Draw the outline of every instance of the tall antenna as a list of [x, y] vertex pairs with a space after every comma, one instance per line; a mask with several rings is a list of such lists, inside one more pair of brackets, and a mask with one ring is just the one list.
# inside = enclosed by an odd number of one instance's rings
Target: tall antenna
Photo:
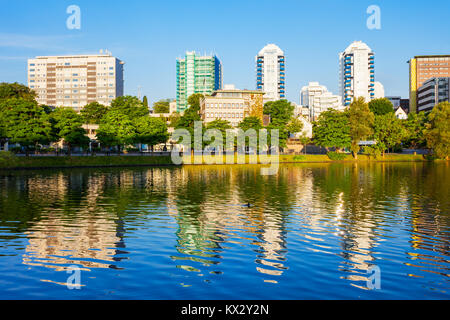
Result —
[[140, 101], [141, 97], [141, 92], [142, 86], [138, 86], [138, 98]]

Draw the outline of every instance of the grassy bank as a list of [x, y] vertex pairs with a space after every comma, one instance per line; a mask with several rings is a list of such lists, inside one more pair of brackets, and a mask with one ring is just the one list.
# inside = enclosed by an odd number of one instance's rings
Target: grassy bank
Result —
[[[413, 162], [428, 161], [421, 155], [393, 154], [386, 154], [385, 157], [380, 156], [376, 158], [373, 156], [363, 155], [359, 155], [356, 161], [351, 155], [347, 155], [342, 161], [331, 160], [327, 155], [279, 155], [279, 163], [322, 163], [345, 162]], [[262, 164], [271, 162], [271, 157], [273, 162], [276, 160], [275, 156], [240, 156], [235, 155], [233, 161], [240, 164], [249, 163], [258, 163]], [[199, 165], [204, 164], [218, 164], [214, 156], [189, 156], [183, 158], [183, 164], [195, 164]], [[225, 156], [223, 156], [222, 164], [226, 164], [227, 160]]]
[[[90, 167], [114, 167], [137, 166], [162, 166], [173, 165], [172, 161], [170, 156], [109, 156], [67, 157], [63, 156], [57, 157], [52, 156], [46, 157], [17, 157], [10, 153], [1, 152], [0, 155], [0, 169], [24, 169], [31, 168], [35, 169], [44, 168], [67, 168]], [[384, 158], [382, 157], [375, 158], [367, 155], [359, 155], [358, 160], [354, 160], [349, 154], [343, 161], [331, 161], [327, 155], [280, 155], [279, 158], [280, 163], [321, 163], [344, 162], [411, 162], [428, 161], [421, 155], [386, 154]], [[266, 163], [275, 162], [275, 155], [271, 160], [269, 156], [260, 156], [256, 157], [235, 155], [232, 161], [237, 164], [258, 163]], [[206, 164], [220, 164], [215, 160], [214, 156], [197, 156], [193, 157], [188, 156], [183, 158], [184, 164], [195, 164], [199, 165]], [[223, 155], [223, 164], [227, 164], [227, 159]]]
[[35, 169], [46, 168], [66, 168], [89, 167], [107, 167], [142, 166], [162, 166], [173, 165], [170, 156], [106, 156], [70, 157], [30, 157], [0, 156], [0, 169], [24, 169], [31, 168]]

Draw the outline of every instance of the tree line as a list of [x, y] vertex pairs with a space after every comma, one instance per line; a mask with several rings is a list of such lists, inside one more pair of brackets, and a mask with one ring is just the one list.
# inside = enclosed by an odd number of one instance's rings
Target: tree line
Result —
[[68, 155], [76, 147], [88, 148], [90, 140], [86, 135], [86, 131], [83, 127], [84, 124], [98, 124], [97, 139], [103, 147], [115, 147], [119, 154], [123, 146], [137, 144], [146, 144], [152, 147], [161, 143], [165, 143], [169, 138], [168, 130], [165, 119], [150, 117], [149, 110], [138, 98], [130, 96], [119, 97], [112, 101], [111, 106], [107, 107], [96, 102], [88, 104], [78, 113], [71, 108], [66, 107], [52, 108], [37, 103], [35, 92], [20, 84], [0, 83], [0, 139], [22, 146], [28, 156], [31, 151], [39, 149], [39, 145], [45, 145], [63, 140], [67, 147]]
[[[83, 124], [98, 124], [97, 139], [103, 147], [114, 148], [120, 153], [125, 146], [145, 144], [152, 148], [157, 145], [166, 143], [169, 139], [168, 127], [165, 119], [161, 117], [151, 117], [146, 98], [142, 101], [136, 97], [130, 96], [117, 97], [108, 107], [95, 102], [86, 105], [79, 114], [71, 108], [63, 107], [54, 109], [37, 103], [35, 92], [20, 84], [0, 83], [0, 139], [21, 145], [27, 154], [40, 146], [64, 140], [69, 155], [74, 147], [88, 148], [90, 141], [83, 128]], [[410, 113], [407, 120], [396, 119], [392, 103], [387, 99], [375, 99], [368, 103], [362, 98], [358, 98], [344, 111], [330, 110], [323, 112], [313, 124], [313, 143], [327, 149], [333, 148], [340, 152], [349, 149], [356, 159], [361, 149], [361, 141], [369, 139], [375, 141], [374, 145], [364, 147], [365, 152], [376, 155], [384, 155], [386, 150], [406, 147], [413, 148], [430, 148], [438, 158], [448, 158], [450, 151], [450, 102], [441, 102], [429, 113]], [[262, 129], [279, 130], [279, 147], [285, 148], [290, 135], [302, 132], [304, 124], [294, 114], [294, 107], [287, 99], [265, 103], [263, 114], [269, 116], [270, 122], [264, 127], [260, 117], [250, 115], [242, 120], [238, 127], [244, 131], [253, 129], [257, 132]], [[170, 126], [176, 129], [186, 129], [193, 137], [195, 121], [201, 121], [200, 102], [204, 95], [194, 94], [187, 99], [189, 107], [182, 115], [175, 113], [170, 116]], [[202, 130], [215, 129], [220, 131], [225, 142], [226, 131], [233, 128], [227, 120], [217, 119], [207, 124], [202, 124]], [[166, 113], [170, 99], [154, 103], [158, 110]], [[304, 145], [311, 141], [302, 134], [300, 141]], [[205, 140], [204, 145], [191, 147], [201, 147], [212, 142]]]
[[410, 113], [405, 121], [397, 118], [392, 104], [388, 99], [384, 98], [372, 100], [368, 104], [362, 97], [355, 100], [345, 111], [329, 110], [321, 114], [317, 121], [313, 123], [313, 138], [316, 145], [328, 148], [335, 148], [339, 153], [348, 148], [356, 159], [361, 149], [360, 142], [366, 139], [373, 140], [375, 144], [370, 146], [366, 146], [364, 151], [375, 156], [384, 155], [386, 151], [391, 149], [410, 148], [416, 149], [423, 148], [428, 148], [433, 151], [435, 156], [443, 159], [448, 157], [450, 153], [450, 102], [442, 102], [435, 106], [431, 112]]

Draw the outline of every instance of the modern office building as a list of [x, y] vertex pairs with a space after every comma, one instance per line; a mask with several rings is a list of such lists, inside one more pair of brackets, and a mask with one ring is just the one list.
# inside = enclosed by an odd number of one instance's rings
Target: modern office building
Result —
[[220, 61], [215, 55], [205, 56], [199, 56], [194, 52], [187, 52], [185, 58], [177, 59], [177, 63], [176, 67], [177, 73], [177, 111], [182, 112], [188, 108], [188, 98], [193, 94], [199, 93], [205, 95], [211, 95], [216, 90], [220, 90], [223, 84], [222, 71], [222, 66]]
[[344, 108], [342, 104], [342, 98], [329, 92], [325, 86], [321, 85], [317, 82], [310, 82], [308, 86], [302, 87], [300, 95], [301, 99], [300, 103], [303, 107], [307, 107], [309, 111], [309, 119], [313, 121], [317, 120], [321, 113], [330, 109], [343, 110]]
[[394, 109], [395, 109], [399, 108], [401, 104], [401, 100], [402, 100], [400, 96], [390, 96], [385, 98], [388, 99], [393, 105]]
[[414, 112], [418, 111], [418, 89], [428, 80], [434, 78], [439, 78], [450, 77], [450, 55], [426, 55], [424, 56], [417, 56], [409, 61], [410, 91], [410, 112]]
[[417, 112], [425, 111], [426, 112], [431, 111], [435, 105], [439, 104], [440, 102], [449, 101], [449, 87], [450, 77], [443, 78], [433, 78], [426, 81], [417, 91]]
[[286, 97], [285, 56], [283, 51], [275, 44], [267, 44], [258, 54], [256, 58], [256, 67], [257, 83], [256, 88], [266, 93], [265, 99], [273, 101], [287, 98]]
[[201, 101], [201, 115], [202, 121], [206, 124], [218, 119], [229, 121], [233, 127], [237, 127], [243, 119], [249, 116], [255, 116], [264, 121], [263, 109], [264, 103], [263, 97], [265, 92], [250, 90], [228, 89], [215, 91], [211, 96], [205, 96]]
[[353, 100], [363, 96], [367, 102], [368, 102], [375, 98], [375, 69], [374, 64], [375, 55], [368, 45], [360, 41], [356, 41], [351, 44], [344, 52], [340, 53], [340, 92], [344, 106], [349, 106]]
[[124, 90], [124, 62], [113, 56], [109, 52], [103, 53], [102, 50], [100, 54], [94, 55], [52, 56], [41, 56], [28, 60], [28, 86], [37, 93], [37, 99], [38, 103], [55, 107], [65, 106], [74, 108], [76, 111], [80, 111], [86, 104], [93, 102], [98, 102], [105, 105], [109, 105], [116, 97], [123, 96]]
[[385, 97], [393, 104], [394, 110], [398, 110], [396, 109], [401, 108], [407, 113], [409, 113], [409, 99], [403, 99], [399, 96], [388, 96], [390, 97]]

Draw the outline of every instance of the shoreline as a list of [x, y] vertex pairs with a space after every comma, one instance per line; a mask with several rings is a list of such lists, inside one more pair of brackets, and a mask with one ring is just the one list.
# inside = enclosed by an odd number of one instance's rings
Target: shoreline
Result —
[[[231, 164], [224, 163], [206, 163], [203, 157], [201, 163], [195, 163], [196, 161], [191, 156], [190, 163], [184, 163], [179, 165], [172, 163], [171, 156], [156, 156], [152, 157], [144, 156], [127, 156], [116, 156], [110, 157], [106, 156], [86, 157], [55, 157], [47, 156], [41, 157], [37, 156], [29, 157], [14, 157], [6, 159], [0, 159], [0, 171], [36, 170], [57, 169], [105, 168], [146, 167], [171, 167], [194, 166], [225, 166], [248, 165], [270, 165], [270, 162], [263, 161], [259, 157], [257, 163], [250, 163], [248, 156], [246, 156], [245, 163], [240, 163], [236, 162]], [[436, 162], [446, 162], [446, 160], [431, 160], [427, 159], [421, 155], [390, 154], [382, 158], [376, 158], [365, 155], [359, 155], [358, 159], [356, 160], [347, 155], [348, 159], [340, 160], [330, 160], [327, 155], [280, 155], [279, 164], [324, 164], [377, 163], [392, 163], [396, 162], [401, 163]]]

